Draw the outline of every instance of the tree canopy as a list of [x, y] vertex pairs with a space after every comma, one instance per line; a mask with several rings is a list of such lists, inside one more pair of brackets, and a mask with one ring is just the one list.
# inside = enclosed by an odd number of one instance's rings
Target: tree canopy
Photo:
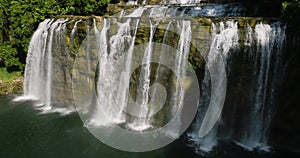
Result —
[[23, 70], [27, 51], [30, 38], [40, 22], [49, 17], [57, 15], [64, 15], [68, 14], [77, 15], [100, 15], [104, 14], [106, 7], [110, 0], [0, 0], [0, 66], [8, 67], [6, 68], [11, 71]]

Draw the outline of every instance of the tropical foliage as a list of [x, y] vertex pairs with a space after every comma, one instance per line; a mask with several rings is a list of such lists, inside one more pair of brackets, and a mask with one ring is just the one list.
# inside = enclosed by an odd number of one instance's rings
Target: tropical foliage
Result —
[[49, 17], [57, 15], [63, 15], [67, 14], [78, 15], [101, 15], [105, 12], [106, 4], [108, 4], [110, 0], [0, 0], [0, 67], [7, 67], [7, 70], [12, 71], [16, 71], [24, 69], [25, 60], [29, 42], [30, 38], [40, 22]]

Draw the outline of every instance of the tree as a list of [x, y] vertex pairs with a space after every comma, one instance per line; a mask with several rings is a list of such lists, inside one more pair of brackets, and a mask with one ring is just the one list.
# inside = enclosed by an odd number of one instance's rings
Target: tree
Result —
[[25, 62], [26, 54], [31, 36], [38, 26], [39, 23], [45, 19], [57, 15], [75, 14], [78, 15], [101, 15], [105, 13], [106, 6], [109, 2], [109, 0], [99, 0], [101, 1], [93, 0], [0, 0], [0, 62], [0, 66], [4, 66], [10, 68], [13, 70], [23, 70]]

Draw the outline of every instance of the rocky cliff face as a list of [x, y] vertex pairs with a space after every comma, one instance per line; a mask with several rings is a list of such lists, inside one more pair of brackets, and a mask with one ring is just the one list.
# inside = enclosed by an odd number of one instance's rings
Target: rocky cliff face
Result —
[[[97, 29], [101, 30], [103, 26], [103, 17], [91, 17], [69, 16], [64, 16], [57, 20], [68, 19], [61, 31], [55, 36], [60, 38], [58, 39], [54, 39], [54, 44], [58, 45], [52, 51], [52, 62], [53, 68], [52, 91], [55, 96], [51, 96], [60, 104], [63, 102], [69, 102], [65, 100], [72, 100], [71, 80], [74, 75], [82, 75], [89, 76], [90, 74], [86, 72], [85, 68], [88, 62], [85, 56], [81, 56], [85, 51], [79, 49], [88, 34], [94, 34], [95, 32], [93, 27], [96, 25]], [[197, 71], [200, 77], [203, 70], [205, 62], [202, 55], [207, 54], [209, 50], [211, 41], [211, 29], [212, 23], [218, 23], [224, 21], [236, 21], [238, 26], [240, 39], [239, 42], [241, 48], [244, 48], [245, 34], [249, 25], [254, 30], [255, 25], [261, 22], [270, 23], [277, 21], [277, 18], [251, 18], [243, 17], [237, 18], [233, 17], [221, 18], [208, 18], [203, 17], [199, 18], [193, 18], [193, 22], [190, 24], [193, 31], [193, 35], [191, 41], [192, 44], [190, 50], [189, 60], [192, 65]], [[160, 26], [156, 31], [154, 41], [160, 43], [165, 42], [169, 45], [176, 48], [179, 37], [178, 33], [172, 32], [168, 33], [168, 36], [165, 40], [164, 37], [167, 31], [166, 28], [170, 21], [174, 21], [174, 19], [168, 19], [162, 20], [159, 18], [153, 20], [153, 22], [160, 21], [159, 26]], [[145, 27], [140, 27], [136, 36], [135, 43], [137, 45], [145, 43], [149, 40], [149, 32], [148, 19], [141, 19], [141, 26], [145, 23]], [[112, 25], [110, 29], [110, 34], [115, 34], [117, 31], [117, 26]], [[78, 67], [74, 69], [73, 65], [74, 63], [76, 57]], [[91, 47], [95, 47], [94, 41], [96, 40], [91, 38]], [[91, 56], [93, 61], [97, 60], [97, 56]], [[91, 88], [96, 83], [90, 83]], [[93, 63], [94, 67], [98, 63]], [[96, 22], [93, 24], [93, 19]], [[97, 70], [93, 69], [94, 73]]]

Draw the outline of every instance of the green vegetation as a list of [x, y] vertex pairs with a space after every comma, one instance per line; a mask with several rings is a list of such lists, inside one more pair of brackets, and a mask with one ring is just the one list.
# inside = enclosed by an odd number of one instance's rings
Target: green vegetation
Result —
[[26, 55], [30, 39], [34, 31], [37, 27], [40, 22], [47, 18], [57, 15], [64, 15], [68, 14], [77, 15], [103, 15], [110, 0], [0, 0], [0, 67], [6, 67], [9, 72], [18, 71], [23, 71], [25, 62]]
[[5, 93], [18, 92], [22, 87], [22, 77], [21, 77], [25, 67], [26, 57], [31, 36], [37, 28], [39, 23], [45, 19], [58, 15], [64, 15], [68, 14], [77, 15], [103, 15], [110, 0], [0, 0], [0, 95]]
[[19, 77], [22, 75], [21, 72], [16, 72], [8, 73], [6, 69], [4, 68], [0, 68], [0, 80], [3, 82], [10, 82]]

